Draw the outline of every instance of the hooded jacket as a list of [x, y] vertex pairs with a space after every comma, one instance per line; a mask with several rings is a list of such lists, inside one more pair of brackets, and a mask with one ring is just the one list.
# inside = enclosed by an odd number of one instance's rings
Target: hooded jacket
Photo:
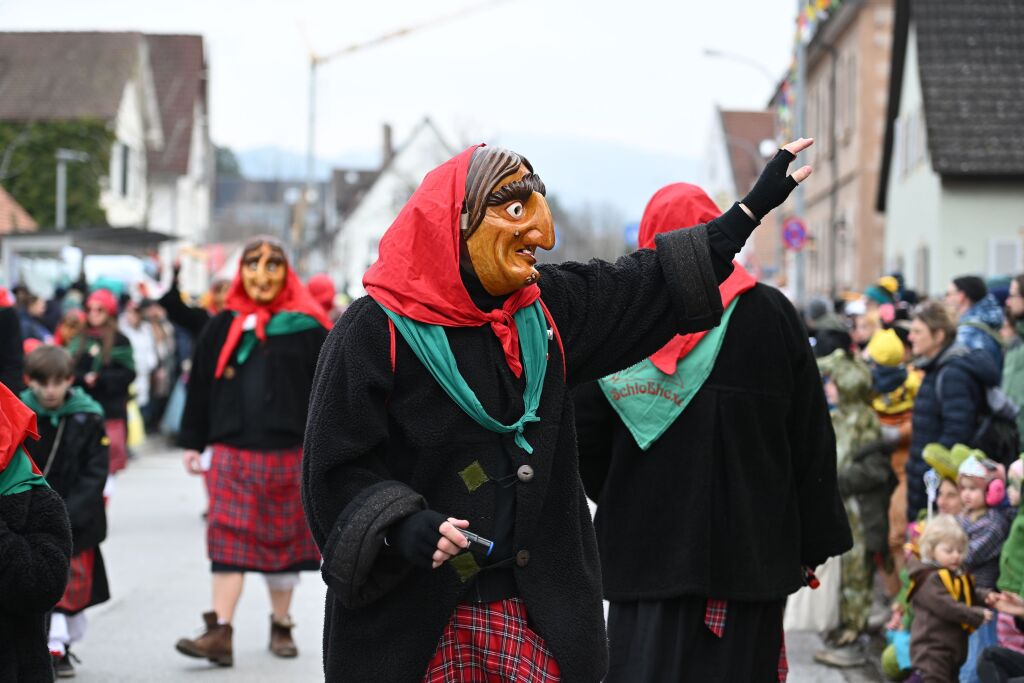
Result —
[[[601, 681], [607, 666], [606, 636], [601, 605], [600, 570], [590, 513], [579, 478], [570, 386], [609, 374], [649, 356], [676, 334], [711, 328], [723, 313], [709, 248], [711, 230], [703, 228], [660, 236], [658, 251], [642, 250], [611, 263], [597, 261], [540, 267], [539, 293], [553, 323], [547, 344], [548, 360], [536, 420], [524, 427], [532, 455], [515, 444], [514, 435], [484, 430], [454, 403], [400, 335], [392, 333], [384, 310], [369, 296], [354, 302], [331, 332], [320, 356], [312, 394], [303, 465], [303, 500], [313, 535], [324, 556], [324, 577], [329, 587], [325, 614], [324, 669], [327, 680], [419, 681], [457, 604], [465, 598], [483, 561], [464, 554], [435, 570], [415, 568], [383, 544], [384, 530], [417, 508], [419, 495], [432, 510], [470, 520], [470, 530], [491, 539], [501, 514], [512, 514], [511, 544], [495, 549], [527, 609], [532, 628], [545, 640], [567, 681]], [[459, 215], [471, 149], [429, 173], [382, 241], [380, 260], [400, 259], [421, 273], [424, 259], [444, 260], [449, 269], [442, 281], [422, 280], [417, 284], [429, 290], [463, 288], [457, 266]], [[507, 425], [523, 415], [524, 376], [516, 377], [494, 323], [443, 327], [460, 372], [490, 417]], [[512, 492], [512, 509], [497, 505], [500, 490]], [[410, 233], [418, 242], [392, 239]], [[748, 220], [732, 211], [725, 220]], [[398, 313], [415, 317], [416, 311], [407, 307]]]
[[1001, 371], [1003, 362], [1003, 345], [998, 335], [1004, 321], [1004, 313], [993, 295], [987, 294], [984, 298], [969, 309], [960, 317], [957, 330], [956, 343], [972, 350], [982, 350], [989, 354], [997, 369]]
[[[926, 508], [928, 501], [922, 477], [929, 467], [922, 458], [924, 446], [931, 443], [939, 443], [948, 448], [958, 443], [969, 444], [976, 431], [978, 414], [986, 407], [985, 388], [1000, 384], [1000, 374], [990, 354], [982, 350], [970, 350], [953, 343], [934, 359], [919, 366], [925, 373], [914, 404], [910, 457], [907, 464], [908, 502], [908, 520], [915, 521], [919, 511]], [[942, 372], [942, 397], [937, 395], [937, 377]]]

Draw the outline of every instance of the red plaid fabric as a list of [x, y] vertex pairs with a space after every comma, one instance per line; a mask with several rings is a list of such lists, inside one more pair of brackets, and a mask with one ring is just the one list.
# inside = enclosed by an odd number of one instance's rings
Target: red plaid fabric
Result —
[[88, 606], [91, 602], [94, 576], [94, 548], [89, 548], [73, 556], [70, 562], [70, 577], [63, 596], [54, 609], [75, 614]]
[[109, 419], [105, 421], [105, 428], [109, 443], [109, 473], [114, 474], [126, 468], [127, 464], [127, 431], [126, 420], [122, 419]]
[[208, 553], [211, 561], [244, 569], [269, 572], [285, 570], [303, 562], [319, 562], [320, 556], [310, 533], [300, 498], [300, 487], [302, 448], [273, 451], [246, 450], [218, 444], [213, 446], [210, 468], [206, 474], [210, 498], [207, 535]]
[[779, 656], [778, 671], [778, 679], [779, 683], [786, 683], [789, 671], [785, 640], [785, 632], [783, 629]]
[[489, 603], [459, 604], [441, 637], [438, 647], [426, 670], [423, 683], [554, 683], [560, 681], [560, 669], [542, 638], [528, 626], [525, 604], [520, 599], [515, 598]]
[[723, 638], [727, 612], [728, 603], [726, 600], [712, 599], [709, 598], [706, 603], [706, 608], [704, 622], [708, 629], [719, 638]]

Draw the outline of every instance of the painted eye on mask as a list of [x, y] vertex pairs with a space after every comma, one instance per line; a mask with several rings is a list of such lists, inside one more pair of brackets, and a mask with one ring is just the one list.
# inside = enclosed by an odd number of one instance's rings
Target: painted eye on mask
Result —
[[506, 212], [512, 217], [517, 219], [522, 217], [525, 211], [525, 209], [522, 202], [517, 201], [510, 204], [506, 207]]

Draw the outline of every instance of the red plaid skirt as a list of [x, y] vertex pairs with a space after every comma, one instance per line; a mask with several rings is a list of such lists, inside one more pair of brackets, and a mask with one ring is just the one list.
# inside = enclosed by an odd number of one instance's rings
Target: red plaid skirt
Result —
[[214, 564], [244, 571], [272, 572], [319, 568], [320, 556], [309, 530], [301, 502], [300, 491], [302, 448], [273, 451], [248, 450], [217, 444], [212, 447], [211, 465], [206, 474], [209, 492], [209, 504], [207, 540], [209, 558]]
[[76, 613], [89, 606], [92, 598], [93, 591], [95, 548], [89, 548], [73, 556], [70, 562], [70, 577], [63, 596], [54, 609], [70, 613]]
[[525, 606], [521, 599], [516, 598], [489, 603], [459, 604], [441, 637], [438, 647], [427, 668], [423, 683], [554, 683], [560, 681], [560, 670], [552, 654], [541, 637], [528, 626]]
[[127, 431], [126, 420], [122, 419], [109, 419], [105, 421], [105, 428], [109, 443], [109, 473], [114, 474], [126, 468], [128, 458], [127, 455]]

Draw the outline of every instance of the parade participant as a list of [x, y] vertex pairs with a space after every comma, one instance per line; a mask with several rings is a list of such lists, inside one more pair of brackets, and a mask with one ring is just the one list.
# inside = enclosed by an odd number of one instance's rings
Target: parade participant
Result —
[[963, 559], [967, 552], [967, 536], [952, 516], [940, 515], [929, 522], [920, 541], [921, 559], [909, 558], [908, 568], [912, 583], [907, 597], [914, 611], [910, 645], [913, 674], [909, 680], [918, 683], [951, 683], [957, 680], [957, 675], [967, 656], [968, 635], [992, 619], [992, 612], [984, 606], [989, 590], [976, 588], [973, 577], [962, 568]]
[[108, 470], [108, 441], [104, 428], [103, 411], [99, 404], [74, 383], [73, 360], [64, 348], [44, 344], [26, 357], [26, 372], [29, 388], [22, 392], [20, 399], [36, 413], [40, 439], [28, 445], [29, 452], [52, 488], [63, 498], [70, 520], [73, 540], [70, 581], [50, 620], [49, 647], [58, 677], [75, 676], [70, 646], [84, 637], [86, 628], [85, 609], [110, 599], [105, 567], [99, 545], [105, 539], [107, 528], [103, 492]]
[[217, 279], [212, 282], [208, 290], [203, 296], [203, 305], [194, 307], [186, 304], [179, 288], [180, 263], [175, 263], [172, 272], [172, 277], [168, 290], [156, 302], [166, 310], [168, 319], [172, 323], [184, 329], [194, 338], [198, 337], [206, 323], [214, 316], [221, 312], [225, 306], [225, 298], [231, 283], [225, 280]]
[[127, 407], [130, 386], [136, 376], [132, 348], [127, 338], [117, 330], [117, 301], [109, 290], [101, 289], [91, 293], [86, 302], [86, 328], [66, 345], [75, 362], [76, 385], [80, 386], [102, 406], [105, 417], [105, 429], [110, 442], [109, 449], [110, 459], [109, 468], [112, 476], [127, 466]]
[[72, 544], [67, 512], [59, 495], [50, 488], [23, 447], [27, 438], [37, 438], [36, 417], [5, 385], [0, 384], [0, 559], [0, 681], [53, 681], [52, 658], [47, 649], [46, 615], [61, 598], [68, 580], [68, 570]]
[[[641, 364], [576, 389], [575, 402], [581, 474], [588, 495], [598, 503], [595, 521], [609, 615], [610, 663], [608, 681], [769, 680], [777, 676], [785, 599], [802, 585], [802, 565], [814, 567], [848, 549], [851, 540], [836, 488], [835, 443], [813, 353], [794, 307], [778, 290], [759, 284], [739, 263], [719, 288], [724, 311], [722, 322], [712, 331], [677, 336]], [[657, 234], [710, 222], [721, 213], [701, 188], [680, 182], [659, 190], [649, 202], [640, 223], [639, 247], [651, 250]], [[734, 433], [728, 426], [743, 424], [743, 430]]]
[[[329, 587], [325, 618], [325, 672], [328, 680], [434, 681], [465, 680], [598, 681], [608, 666], [597, 551], [590, 514], [579, 479], [569, 387], [616, 371], [649, 356], [677, 333], [709, 329], [722, 315], [718, 284], [729, 276], [733, 257], [761, 218], [782, 201], [811, 168], [785, 175], [794, 155], [812, 143], [802, 139], [777, 153], [745, 200], [706, 226], [659, 236], [657, 251], [641, 250], [616, 261], [536, 267], [536, 248], [552, 249], [556, 238], [543, 184], [526, 159], [511, 151], [483, 146], [470, 148], [429, 173], [380, 242], [379, 259], [363, 278], [369, 295], [354, 302], [334, 328], [321, 356], [311, 400], [302, 493], [313, 533], [324, 554], [323, 575]], [[490, 540], [470, 546], [460, 528]]]
[[23, 385], [22, 373], [23, 369], [23, 354], [21, 328], [17, 310], [13, 305], [13, 301], [5, 288], [0, 287], [0, 383], [4, 384], [13, 390], [19, 391]]
[[176, 648], [185, 655], [206, 659], [220, 666], [233, 665], [232, 620], [243, 586], [245, 572], [264, 573], [272, 604], [270, 650], [279, 657], [294, 657], [298, 654], [291, 633], [290, 603], [301, 570], [318, 570], [320, 556], [309, 533], [300, 498], [302, 446], [311, 381], [329, 322], [289, 265], [282, 246], [270, 238], [256, 238], [244, 248], [237, 274], [228, 293], [225, 310], [210, 320], [196, 344], [179, 442], [185, 448], [184, 461], [189, 473], [203, 474], [200, 452], [209, 447], [212, 454], [206, 476], [210, 501], [207, 542], [213, 580], [213, 609], [203, 614], [206, 630], [200, 637], [179, 639]]
[[323, 308], [326, 314], [334, 323], [340, 315], [335, 305], [336, 290], [332, 279], [326, 274], [317, 274], [308, 279], [307, 286], [311, 295]]

